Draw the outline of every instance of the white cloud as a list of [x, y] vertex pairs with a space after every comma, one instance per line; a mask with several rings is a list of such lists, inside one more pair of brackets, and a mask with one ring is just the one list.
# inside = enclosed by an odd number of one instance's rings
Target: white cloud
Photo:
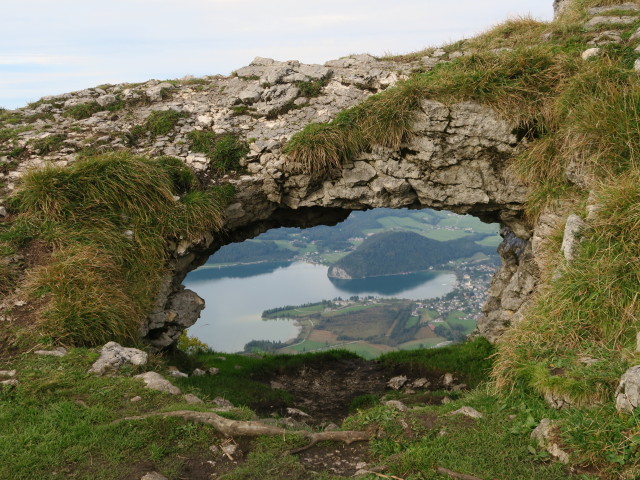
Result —
[[[292, 0], [112, 0], [106, 3], [83, 0], [21, 0], [3, 5], [3, 27], [0, 31], [0, 106], [14, 107], [40, 96], [111, 82], [140, 81], [151, 78], [176, 78], [188, 74], [198, 75], [230, 72], [258, 56], [318, 63], [350, 53], [404, 53], [450, 41], [484, 30], [509, 15], [522, 15], [530, 12], [537, 16], [550, 18], [552, 0], [459, 0], [455, 3], [437, 0], [325, 0], [321, 3]], [[22, 82], [24, 95], [20, 97], [18, 85], [9, 91], [2, 88], [9, 76]]]

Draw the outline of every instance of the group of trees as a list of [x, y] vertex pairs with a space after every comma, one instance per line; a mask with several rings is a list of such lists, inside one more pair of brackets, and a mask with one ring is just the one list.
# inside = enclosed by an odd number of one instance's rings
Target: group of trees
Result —
[[[368, 238], [354, 251], [350, 253], [334, 264], [332, 268], [338, 267], [345, 271], [353, 278], [363, 278], [367, 277], [419, 271], [445, 264], [449, 261], [472, 256], [478, 252], [491, 253], [496, 249], [492, 247], [484, 247], [475, 243], [471, 237], [443, 242], [430, 239], [416, 233], [408, 232], [395, 232], [391, 231], [378, 234]], [[331, 268], [328, 273], [331, 277]]]

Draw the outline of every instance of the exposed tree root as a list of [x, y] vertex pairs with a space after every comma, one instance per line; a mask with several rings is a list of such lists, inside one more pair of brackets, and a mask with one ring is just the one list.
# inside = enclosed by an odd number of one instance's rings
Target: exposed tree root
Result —
[[306, 450], [321, 441], [339, 441], [349, 444], [359, 441], [369, 441], [372, 435], [369, 431], [348, 431], [312, 432], [301, 430], [288, 430], [278, 427], [268, 425], [255, 421], [239, 421], [227, 419], [212, 412], [200, 412], [183, 410], [181, 411], [151, 413], [139, 416], [128, 417], [116, 420], [111, 423], [133, 420], [139, 420], [152, 417], [178, 417], [187, 420], [211, 425], [219, 432], [229, 437], [271, 435], [299, 435], [308, 439], [309, 443], [305, 446], [291, 450], [289, 453], [296, 453]]

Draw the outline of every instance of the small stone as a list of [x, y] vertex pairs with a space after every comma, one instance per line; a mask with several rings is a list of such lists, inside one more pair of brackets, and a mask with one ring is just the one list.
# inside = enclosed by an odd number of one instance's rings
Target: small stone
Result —
[[148, 359], [148, 353], [138, 349], [123, 347], [119, 344], [115, 342], [109, 342], [102, 347], [100, 357], [92, 366], [89, 370], [89, 373], [94, 373], [99, 375], [103, 375], [109, 371], [117, 371], [122, 365], [133, 365], [137, 366], [146, 364]]
[[207, 372], [209, 375], [217, 375], [220, 371], [219, 369], [215, 367], [212, 367], [208, 369]]
[[142, 476], [140, 480], [169, 480], [164, 476], [157, 472], [149, 472]]
[[0, 370], [0, 378], [12, 378], [16, 376], [17, 372], [15, 369], [13, 370]]
[[569, 463], [569, 454], [561, 449], [554, 439], [555, 435], [553, 422], [549, 419], [546, 418], [541, 420], [540, 424], [532, 431], [531, 438], [537, 441], [538, 445], [546, 450], [553, 457], [564, 463]]
[[237, 444], [233, 443], [229, 443], [220, 447], [224, 454], [230, 457], [232, 457], [237, 453], [238, 449], [239, 448]]
[[191, 394], [185, 394], [183, 398], [184, 398], [185, 402], [189, 404], [202, 404], [205, 402], [199, 398], [195, 395]]
[[206, 372], [203, 370], [197, 368], [193, 370], [192, 375], [193, 376], [202, 376], [206, 375]]
[[449, 415], [462, 415], [466, 416], [470, 418], [478, 419], [483, 418], [483, 414], [479, 412], [475, 409], [471, 407], [467, 406], [464, 406], [459, 409], [449, 413]]
[[430, 382], [425, 378], [421, 378], [412, 382], [412, 387], [415, 388], [422, 388], [426, 389], [430, 386]]
[[594, 364], [599, 362], [599, 360], [598, 359], [587, 356], [582, 356], [578, 358], [578, 361], [584, 364], [585, 365], [590, 366]]
[[324, 431], [335, 431], [339, 430], [339, 427], [334, 423], [329, 423], [329, 424], [325, 426]]
[[446, 373], [443, 377], [442, 379], [442, 383], [444, 387], [451, 387], [453, 384], [455, 380], [454, 376], [450, 373]]
[[6, 217], [7, 215], [7, 211], [5, 207], [4, 206], [0, 206], [0, 217]]
[[15, 379], [7, 379], [9, 380], [0, 381], [0, 385], [4, 385], [12, 387], [15, 387], [19, 385], [19, 381]]
[[582, 59], [585, 60], [585, 61], [598, 56], [600, 55], [600, 48], [595, 47], [585, 50], [581, 55]]
[[142, 398], [141, 396], [136, 396], [132, 398], [131, 397], [130, 402], [135, 403], [139, 402], [143, 399]]
[[396, 400], [391, 400], [383, 402], [383, 405], [393, 408], [401, 412], [405, 412], [409, 409], [408, 408], [405, 404], [400, 401]]
[[634, 71], [636, 72], [640, 72], [640, 59], [636, 59], [634, 63]]
[[467, 385], [465, 384], [457, 384], [459, 385], [455, 385], [450, 389], [453, 391], [463, 391], [467, 389]]
[[445, 405], [451, 403], [453, 401], [450, 397], [446, 396], [442, 398], [441, 403], [443, 405]]
[[405, 385], [407, 381], [407, 377], [403, 375], [404, 376], [397, 376], [392, 378], [387, 382], [387, 386], [392, 389], [395, 390], [399, 390]]
[[125, 230], [122, 235], [131, 240], [132, 240], [134, 236], [134, 232], [131, 230]]
[[234, 408], [234, 405], [229, 401], [221, 397], [217, 397], [213, 399], [212, 403], [217, 406], [216, 410], [230, 410]]
[[27, 304], [27, 301], [17, 300], [13, 302], [14, 306], [21, 307]]
[[169, 366], [168, 369], [168, 374], [171, 376], [178, 378], [188, 378], [188, 374], [184, 373], [180, 371], [174, 366]]
[[570, 407], [572, 404], [571, 400], [566, 394], [554, 392], [545, 392], [544, 397], [545, 400], [550, 407], [556, 409], [561, 409]]
[[176, 387], [169, 382], [156, 372], [147, 372], [136, 376], [133, 378], [139, 378], [143, 380], [147, 388], [158, 391], [171, 394], [177, 395], [182, 393], [179, 388]]
[[34, 354], [44, 356], [63, 357], [67, 354], [67, 350], [63, 347], [58, 347], [57, 349], [53, 350], [38, 350], [34, 352]]

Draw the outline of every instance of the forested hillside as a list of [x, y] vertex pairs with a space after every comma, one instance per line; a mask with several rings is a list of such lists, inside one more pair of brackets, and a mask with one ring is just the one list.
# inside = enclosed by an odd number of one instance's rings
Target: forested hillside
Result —
[[495, 248], [481, 246], [474, 242], [472, 237], [444, 242], [433, 240], [412, 232], [392, 232], [378, 234], [368, 238], [355, 250], [334, 264], [329, 270], [328, 275], [332, 277], [344, 278], [344, 272], [351, 278], [362, 278], [366, 277], [420, 271], [443, 264], [451, 260], [470, 257], [477, 253], [491, 254], [495, 252]]

